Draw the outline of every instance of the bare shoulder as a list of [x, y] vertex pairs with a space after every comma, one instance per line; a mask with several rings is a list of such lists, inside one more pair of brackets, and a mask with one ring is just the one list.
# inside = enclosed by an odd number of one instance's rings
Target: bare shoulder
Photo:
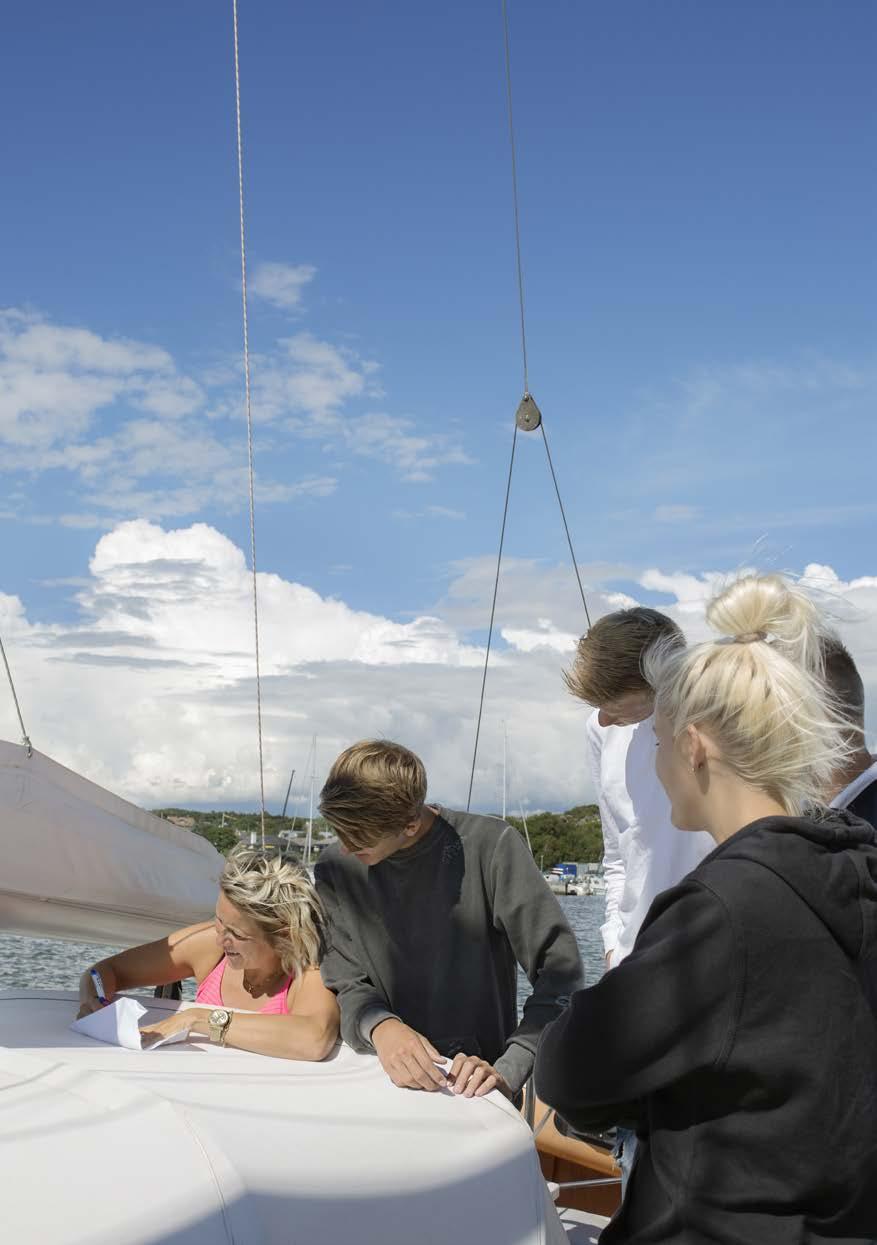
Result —
[[189, 967], [193, 976], [200, 982], [208, 975], [220, 960], [222, 953], [217, 943], [213, 921], [206, 921], [177, 930], [168, 939], [172, 958], [177, 965]]
[[287, 990], [287, 1006], [290, 1014], [313, 1011], [335, 1004], [335, 996], [324, 985], [319, 967], [309, 967], [295, 977]]

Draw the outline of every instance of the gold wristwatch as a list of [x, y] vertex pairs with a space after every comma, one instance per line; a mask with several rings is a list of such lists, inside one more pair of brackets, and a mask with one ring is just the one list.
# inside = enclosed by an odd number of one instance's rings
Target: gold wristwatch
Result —
[[226, 1036], [233, 1014], [224, 1008], [217, 1008], [212, 1010], [208, 1018], [208, 1034], [210, 1042], [224, 1045]]

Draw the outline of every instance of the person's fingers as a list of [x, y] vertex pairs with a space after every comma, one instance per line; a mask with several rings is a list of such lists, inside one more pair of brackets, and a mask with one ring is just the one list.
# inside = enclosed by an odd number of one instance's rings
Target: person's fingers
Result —
[[434, 1088], [446, 1085], [446, 1077], [444, 1072], [438, 1068], [432, 1058], [427, 1052], [426, 1045], [419, 1041], [410, 1050], [409, 1054], [416, 1064], [429, 1079]]
[[406, 1085], [411, 1088], [418, 1088], [429, 1092], [434, 1091], [437, 1087], [430, 1077], [426, 1069], [422, 1067], [411, 1052], [405, 1052], [403, 1059], [406, 1076]]
[[471, 1098], [475, 1093], [477, 1089], [484, 1079], [491, 1071], [489, 1067], [481, 1063], [475, 1070], [465, 1086], [464, 1096]]
[[393, 1083], [399, 1087], [406, 1088], [413, 1088], [412, 1077], [406, 1060], [403, 1052], [396, 1052], [390, 1061], [388, 1061], [387, 1070]]
[[462, 1068], [468, 1057], [462, 1051], [454, 1056], [452, 1063], [446, 1074], [449, 1081], [455, 1082]]
[[422, 1034], [417, 1034], [431, 1060], [442, 1060], [443, 1058], [434, 1046]]
[[479, 1086], [475, 1092], [474, 1096], [483, 1096], [487, 1094], [498, 1087], [499, 1082], [496, 1073], [491, 1073]]
[[457, 1094], [462, 1094], [479, 1064], [479, 1060], [475, 1057], [471, 1056], [465, 1058], [457, 1072], [454, 1082], [454, 1092]]

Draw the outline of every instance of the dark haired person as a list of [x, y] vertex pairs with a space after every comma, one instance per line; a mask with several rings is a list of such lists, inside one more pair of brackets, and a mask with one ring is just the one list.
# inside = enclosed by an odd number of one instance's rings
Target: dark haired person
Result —
[[847, 809], [877, 828], [877, 759], [870, 754], [866, 746], [864, 730], [864, 688], [862, 679], [851, 655], [838, 637], [830, 635], [821, 641], [825, 680], [849, 725], [849, 742], [852, 750], [844, 766], [833, 775], [830, 807], [840, 809]]

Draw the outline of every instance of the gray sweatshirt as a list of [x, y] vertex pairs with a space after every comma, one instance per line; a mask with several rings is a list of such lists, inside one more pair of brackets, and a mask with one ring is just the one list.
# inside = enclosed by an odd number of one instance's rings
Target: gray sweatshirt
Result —
[[[516, 1092], [531, 1072], [539, 1035], [585, 981], [577, 943], [557, 901], [543, 879], [519, 833], [499, 819], [442, 809], [423, 840], [370, 868], [333, 846], [322, 855], [316, 867], [316, 884], [330, 920], [329, 948], [322, 964], [323, 979], [340, 1001], [342, 1038], [356, 1051], [372, 1051], [371, 1032], [380, 1021], [395, 1016], [428, 1038], [448, 1058], [462, 1050], [492, 1063]], [[516, 963], [522, 967], [533, 987], [519, 1024], [516, 1020]]]

